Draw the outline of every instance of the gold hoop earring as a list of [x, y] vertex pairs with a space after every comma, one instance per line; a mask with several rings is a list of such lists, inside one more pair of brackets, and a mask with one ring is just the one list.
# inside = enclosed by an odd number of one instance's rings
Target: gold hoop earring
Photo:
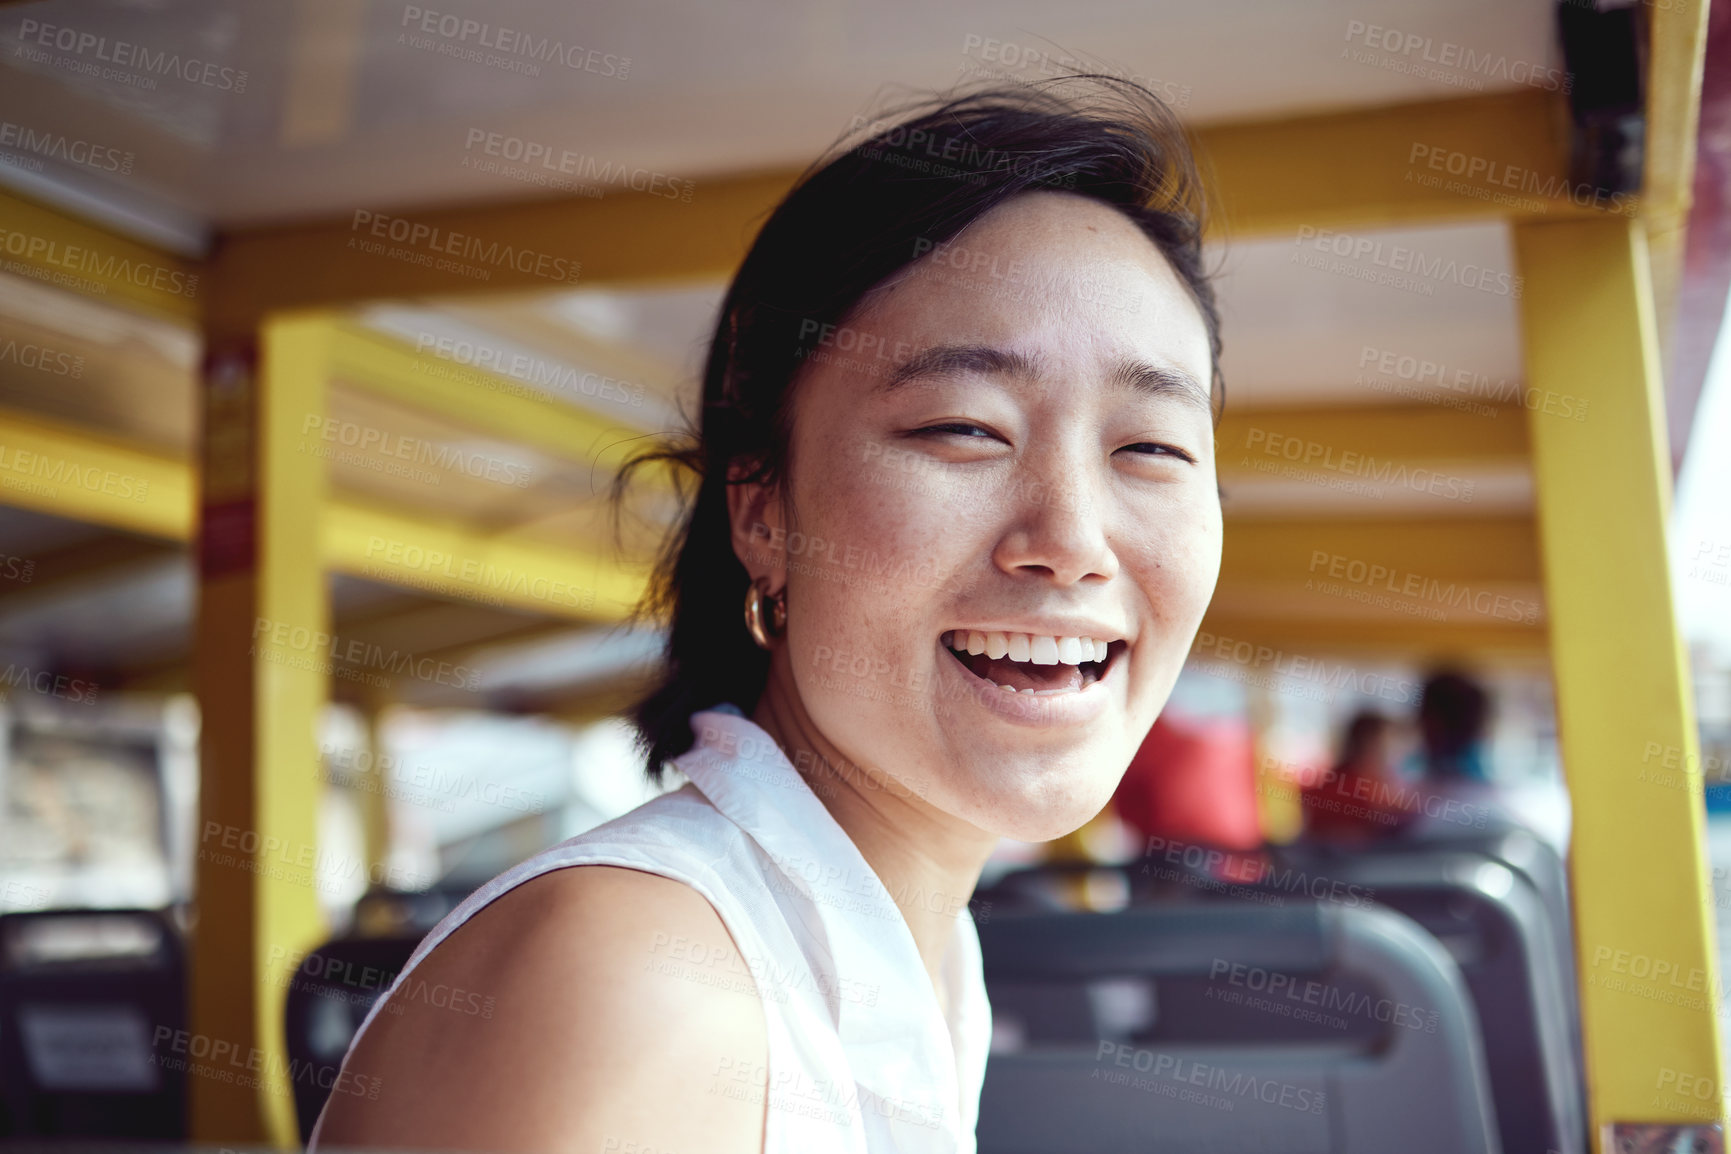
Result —
[[767, 579], [759, 578], [748, 587], [744, 608], [745, 625], [754, 642], [765, 650], [771, 649], [773, 640], [784, 634], [787, 618], [785, 589], [780, 595], [770, 595], [767, 590]]

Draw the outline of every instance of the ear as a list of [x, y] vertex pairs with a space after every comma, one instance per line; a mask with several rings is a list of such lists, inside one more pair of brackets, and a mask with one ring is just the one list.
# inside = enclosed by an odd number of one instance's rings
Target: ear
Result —
[[726, 491], [734, 552], [753, 580], [764, 578], [771, 593], [778, 593], [786, 587], [787, 579], [786, 527], [779, 485], [759, 482], [728, 484]]

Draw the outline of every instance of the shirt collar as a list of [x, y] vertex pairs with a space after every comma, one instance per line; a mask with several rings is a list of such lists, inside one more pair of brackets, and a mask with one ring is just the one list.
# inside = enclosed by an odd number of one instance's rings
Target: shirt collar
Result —
[[674, 763], [718, 810], [746, 832], [773, 862], [787, 888], [804, 895], [817, 914], [830, 950], [829, 1003], [856, 1082], [883, 1101], [929, 1117], [937, 1109], [967, 1137], [974, 1131], [989, 1042], [990, 1022], [978, 937], [970, 912], [963, 906], [941, 972], [950, 1006], [947, 1022], [905, 919], [880, 879], [839, 824], [766, 731], [731, 709], [702, 711], [690, 718], [698, 743]]

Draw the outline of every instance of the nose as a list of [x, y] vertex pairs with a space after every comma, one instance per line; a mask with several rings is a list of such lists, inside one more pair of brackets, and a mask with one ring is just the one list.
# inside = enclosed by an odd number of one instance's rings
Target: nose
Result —
[[1118, 575], [1119, 562], [1108, 538], [1105, 506], [1099, 495], [1100, 485], [1091, 483], [1084, 470], [1074, 466], [1019, 472], [1009, 492], [1001, 498], [1007, 504], [1005, 528], [993, 551], [994, 564], [1012, 576], [1037, 576], [1062, 586], [1086, 582], [1105, 582]]

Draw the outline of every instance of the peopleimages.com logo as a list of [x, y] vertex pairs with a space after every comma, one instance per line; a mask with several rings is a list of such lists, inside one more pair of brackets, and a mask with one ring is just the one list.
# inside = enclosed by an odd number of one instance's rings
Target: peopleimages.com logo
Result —
[[27, 18], [20, 21], [17, 36], [24, 46], [20, 53], [34, 60], [43, 55], [40, 49], [51, 49], [155, 76], [170, 76], [197, 85], [238, 93], [245, 93], [249, 73], [192, 56], [183, 57], [178, 53], [105, 37], [63, 25], [50, 24]]
[[351, 246], [366, 251], [383, 248], [380, 244], [371, 249], [357, 243], [369, 237], [406, 247], [383, 254], [432, 267], [441, 267], [436, 257], [452, 257], [492, 268], [473, 267], [482, 275], [476, 279], [486, 279], [492, 269], [509, 269], [559, 282], [575, 282], [581, 270], [580, 262], [569, 258], [450, 230], [418, 220], [356, 209], [351, 220]]
[[[539, 170], [548, 176], [568, 176], [585, 185], [597, 188], [609, 184], [654, 196], [690, 204], [695, 190], [695, 183], [642, 167], [629, 167], [620, 162], [603, 161], [592, 155], [525, 138], [471, 127], [466, 134], [464, 153], [480, 152], [484, 156], [519, 164], [526, 170]], [[472, 157], [465, 156], [465, 165], [470, 164]], [[514, 170], [505, 169], [510, 176]]]
[[[1448, 83], [1476, 91], [1483, 90], [1487, 83], [1523, 85], [1568, 95], [1573, 91], [1573, 74], [1541, 63], [1525, 60], [1417, 33], [1351, 19], [1347, 24], [1342, 57]], [[1363, 50], [1354, 50], [1354, 44], [1364, 45]], [[1373, 54], [1386, 53], [1382, 58]]]
[[438, 37], [441, 43], [425, 39], [410, 46], [533, 76], [539, 74], [539, 64], [554, 64], [608, 78], [623, 80], [628, 77], [632, 58], [596, 50], [550, 36], [537, 36], [529, 32], [405, 4], [399, 26], [425, 38]]
[[[1357, 235], [1302, 224], [1294, 240], [1292, 262], [1432, 296], [1435, 283], [1445, 283], [1520, 300], [1525, 279], [1508, 272], [1470, 262], [1462, 263], [1451, 256], [1437, 255], [1372, 236]], [[1306, 249], [1314, 250], [1318, 256], [1312, 256]]]
[[87, 140], [0, 119], [0, 147], [13, 148], [32, 155], [98, 171], [130, 175], [135, 157], [132, 152], [93, 143]]
[[[196, 296], [199, 278], [196, 274], [84, 245], [69, 244], [56, 237], [34, 234], [0, 227], [0, 253], [59, 270], [96, 277], [192, 299]], [[96, 288], [98, 293], [107, 291], [105, 286]]]

